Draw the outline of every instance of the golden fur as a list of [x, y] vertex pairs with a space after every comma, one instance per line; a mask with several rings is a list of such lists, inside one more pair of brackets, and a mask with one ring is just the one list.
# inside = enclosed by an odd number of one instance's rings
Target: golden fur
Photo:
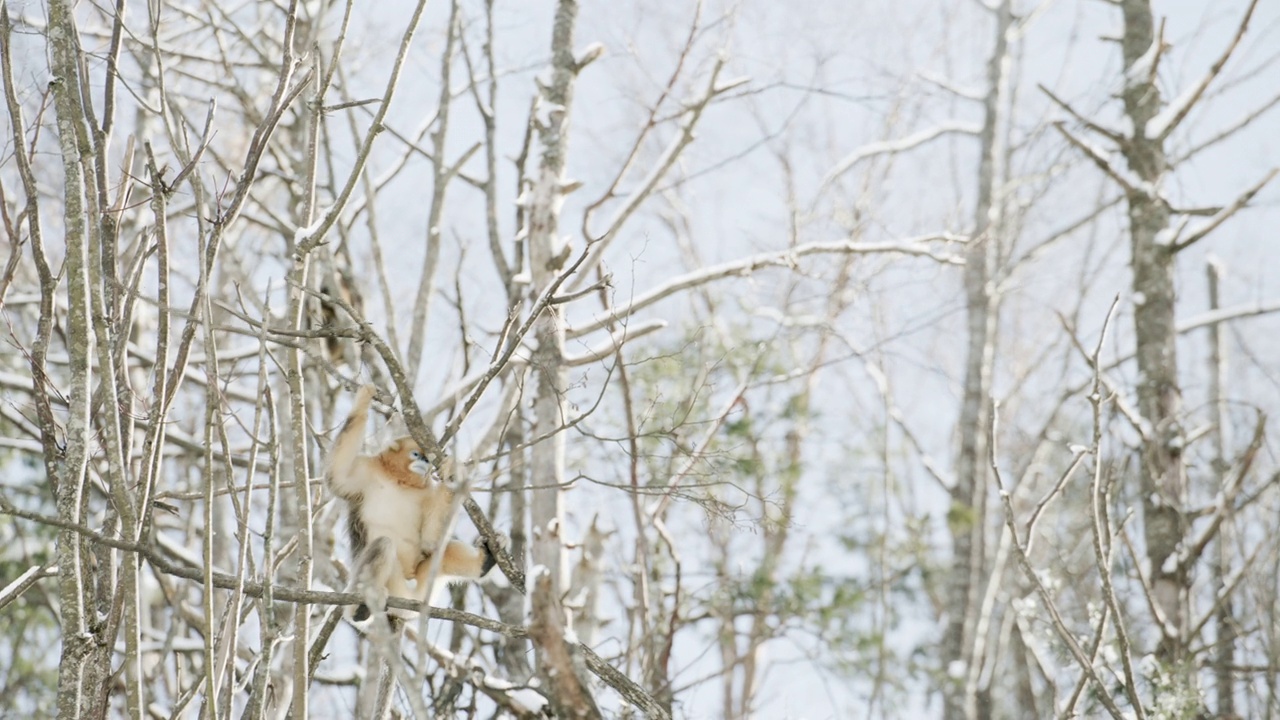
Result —
[[[379, 607], [384, 606], [388, 593], [425, 602], [429, 594], [428, 582], [436, 552], [441, 552], [439, 571], [440, 576], [474, 579], [482, 577], [494, 566], [493, 552], [486, 543], [477, 548], [447, 537], [455, 510], [453, 489], [435, 477], [431, 465], [412, 438], [404, 437], [392, 442], [375, 456], [359, 454], [374, 388], [365, 386], [358, 392], [351, 412], [331, 447], [326, 474], [327, 484], [348, 505], [348, 528], [356, 564], [356, 581]], [[361, 604], [353, 619], [362, 620], [369, 616], [369, 606]], [[412, 591], [406, 582], [411, 578], [415, 583]]]

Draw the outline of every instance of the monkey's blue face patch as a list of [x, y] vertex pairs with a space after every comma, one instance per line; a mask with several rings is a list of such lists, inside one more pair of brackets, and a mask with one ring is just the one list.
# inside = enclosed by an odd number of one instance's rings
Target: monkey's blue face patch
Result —
[[432, 470], [432, 466], [421, 452], [415, 450], [410, 453], [411, 462], [408, 467], [410, 471], [424, 477], [430, 477]]

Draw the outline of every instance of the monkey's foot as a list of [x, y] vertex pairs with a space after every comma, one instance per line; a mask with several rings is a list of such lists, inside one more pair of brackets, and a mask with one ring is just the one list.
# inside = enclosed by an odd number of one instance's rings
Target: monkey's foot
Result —
[[[409, 610], [398, 608], [386, 607], [385, 610], [388, 620], [396, 619], [403, 620], [413, 619], [418, 613], [413, 610]], [[352, 619], [353, 622], [364, 622], [370, 619], [374, 615], [366, 603], [361, 603], [353, 614]]]
[[352, 618], [356, 622], [362, 622], [369, 619], [372, 614], [367, 603], [360, 603], [354, 612]]
[[484, 559], [482, 564], [481, 573], [482, 577], [488, 574], [491, 569], [496, 565], [498, 553], [506, 553], [509, 549], [510, 541], [505, 535], [495, 535], [492, 541], [482, 536], [476, 539], [475, 546], [483, 550], [484, 554]]

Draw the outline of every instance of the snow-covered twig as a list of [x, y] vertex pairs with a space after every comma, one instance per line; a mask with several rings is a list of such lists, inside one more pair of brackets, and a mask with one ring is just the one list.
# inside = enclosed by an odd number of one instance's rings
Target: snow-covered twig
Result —
[[577, 355], [564, 357], [567, 366], [574, 367], [588, 364], [613, 355], [623, 344], [667, 327], [669, 322], [659, 319], [652, 319], [619, 328], [601, 343], [588, 349], [585, 353]]
[[793, 267], [799, 258], [816, 254], [900, 254], [928, 257], [946, 264], [964, 265], [963, 258], [940, 252], [930, 244], [937, 241], [959, 242], [961, 237], [945, 233], [938, 233], [896, 242], [865, 242], [843, 241], [807, 243], [786, 250], [763, 253], [709, 267], [678, 276], [621, 306], [599, 314], [587, 322], [567, 330], [567, 337], [574, 338], [607, 327], [610, 323], [630, 316], [644, 308], [683, 290], [728, 277], [744, 277], [764, 267]]
[[1140, 192], [1150, 197], [1155, 197], [1154, 188], [1139, 178], [1133, 176], [1127, 171], [1115, 165], [1108, 156], [1105, 150], [1073, 134], [1061, 122], [1057, 122], [1053, 125], [1070, 143], [1082, 151], [1102, 170], [1120, 184], [1127, 193], [1132, 194]]
[[1147, 122], [1144, 131], [1147, 138], [1163, 140], [1182, 122], [1193, 107], [1201, 98], [1208, 87], [1218, 75], [1236, 49], [1246, 30], [1258, 0], [1252, 0], [1245, 13], [1235, 34], [1223, 53], [1211, 66], [1203, 77]]
[[955, 134], [978, 135], [981, 129], [977, 124], [955, 121], [948, 121], [935, 126], [901, 138], [871, 143], [860, 147], [838, 162], [835, 167], [824, 176], [820, 184], [820, 190], [863, 160], [880, 155], [893, 154], [909, 150], [946, 135]]

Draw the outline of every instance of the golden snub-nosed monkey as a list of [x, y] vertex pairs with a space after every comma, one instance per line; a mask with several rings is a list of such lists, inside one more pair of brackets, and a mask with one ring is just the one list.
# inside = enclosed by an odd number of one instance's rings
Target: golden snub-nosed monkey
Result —
[[[424, 453], [410, 437], [399, 438], [373, 456], [359, 454], [374, 388], [365, 385], [358, 393], [351, 411], [332, 446], [326, 470], [327, 485], [347, 505], [349, 535], [355, 562], [356, 585], [367, 597], [352, 616], [358, 622], [370, 617], [370, 604], [383, 609], [389, 594], [425, 602], [429, 596], [428, 579], [436, 553], [441, 551], [439, 574], [446, 578], [480, 579], [495, 565], [494, 550], [482, 537], [476, 547], [446, 537], [454, 508], [455, 490], [436, 477]], [[406, 582], [412, 578], [415, 584], [412, 591]]]

